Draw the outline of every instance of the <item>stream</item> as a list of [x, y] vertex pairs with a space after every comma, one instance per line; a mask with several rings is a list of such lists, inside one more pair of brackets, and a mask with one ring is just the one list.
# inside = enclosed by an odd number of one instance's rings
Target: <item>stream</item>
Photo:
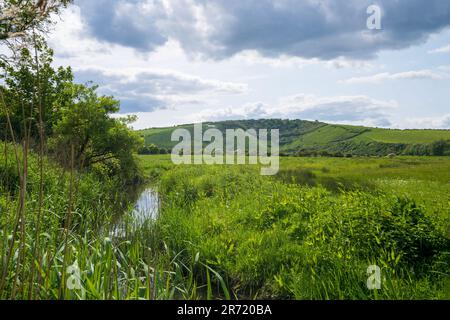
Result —
[[155, 188], [151, 187], [147, 187], [142, 191], [135, 204], [135, 206], [131, 214], [133, 220], [141, 226], [144, 222], [148, 220], [156, 220], [158, 216], [160, 207], [160, 202], [158, 193]]
[[133, 199], [134, 207], [119, 215], [115, 221], [114, 226], [110, 233], [112, 238], [125, 236], [126, 232], [138, 228], [143, 225], [148, 221], [153, 221], [157, 219], [160, 211], [160, 203], [159, 194], [156, 188], [151, 186], [147, 186], [131, 192], [129, 196]]

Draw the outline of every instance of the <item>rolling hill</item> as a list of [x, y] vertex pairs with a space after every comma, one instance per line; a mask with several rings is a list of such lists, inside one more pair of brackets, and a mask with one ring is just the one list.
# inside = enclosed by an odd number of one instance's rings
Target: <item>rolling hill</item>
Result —
[[[450, 155], [450, 130], [409, 130], [387, 129], [345, 125], [331, 124], [316, 121], [270, 119], [242, 120], [203, 123], [204, 129], [215, 127], [223, 132], [227, 129], [280, 129], [280, 152], [287, 155], [323, 155], [340, 156], [349, 155], [362, 156], [366, 155], [373, 156], [385, 156], [390, 154], [403, 155]], [[154, 145], [161, 149], [171, 150], [178, 142], [171, 142], [171, 133], [178, 128], [183, 128], [193, 132], [193, 124], [179, 126], [160, 128], [152, 128], [138, 131], [145, 140], [146, 145]]]

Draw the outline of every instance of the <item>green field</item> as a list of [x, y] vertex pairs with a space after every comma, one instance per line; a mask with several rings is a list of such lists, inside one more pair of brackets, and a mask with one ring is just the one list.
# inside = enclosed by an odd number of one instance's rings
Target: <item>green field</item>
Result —
[[[141, 156], [146, 172], [156, 180], [163, 201], [160, 216], [156, 223], [157, 238], [173, 251], [186, 267], [192, 285], [196, 287], [207, 286], [206, 294], [212, 297], [263, 298], [324, 299], [390, 299], [449, 298], [450, 202], [450, 158], [405, 157], [390, 159], [282, 158], [280, 174], [274, 177], [260, 177], [255, 166], [188, 166], [174, 167], [167, 156]], [[366, 287], [366, 269], [371, 264], [379, 265], [386, 279], [380, 291], [369, 291]], [[221, 276], [216, 278], [216, 287], [208, 287], [209, 277], [214, 275], [207, 270], [197, 270], [200, 265], [207, 265]], [[196, 279], [190, 278], [193, 271]]]
[[334, 142], [351, 140], [355, 142], [375, 142], [393, 144], [422, 144], [431, 143], [438, 140], [450, 140], [450, 130], [406, 130], [384, 129], [346, 126], [340, 125], [327, 125], [303, 136], [299, 139], [299, 143], [309, 146], [318, 144], [323, 145]]
[[361, 140], [371, 140], [379, 142], [390, 143], [420, 144], [421, 143], [431, 143], [441, 139], [446, 140], [450, 139], [450, 130], [413, 130], [375, 129], [371, 129], [370, 131], [365, 133], [360, 136]]
[[[370, 155], [375, 156], [385, 156], [393, 153], [399, 155], [434, 155], [433, 144], [439, 141], [446, 142], [439, 155], [450, 155], [450, 130], [403, 130], [372, 128], [359, 126], [337, 125], [299, 120], [292, 120], [264, 119], [262, 120], [250, 120], [204, 123], [204, 130], [212, 126], [224, 132], [228, 129], [235, 129], [240, 128], [246, 130], [251, 128], [258, 129], [264, 128], [269, 129], [280, 129], [280, 151], [289, 154], [296, 154], [301, 151], [309, 154], [326, 151], [331, 154], [346, 154], [360, 156]], [[147, 145], [153, 144], [161, 148], [172, 149], [177, 143], [171, 141], [171, 135], [174, 129], [179, 128], [187, 129], [192, 133], [194, 125], [183, 125], [183, 126], [164, 128], [155, 128], [137, 131], [144, 138]]]

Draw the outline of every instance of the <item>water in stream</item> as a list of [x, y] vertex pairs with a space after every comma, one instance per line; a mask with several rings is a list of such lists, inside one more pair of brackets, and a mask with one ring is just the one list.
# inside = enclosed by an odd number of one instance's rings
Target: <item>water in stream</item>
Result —
[[116, 221], [113, 228], [110, 233], [111, 237], [124, 237], [127, 231], [133, 230], [141, 226], [147, 222], [156, 220], [158, 216], [160, 208], [160, 204], [159, 195], [156, 189], [152, 187], [147, 187], [143, 189], [137, 190], [134, 194], [130, 193], [133, 199], [134, 204], [134, 208], [130, 211], [121, 214]]
[[136, 202], [133, 210], [131, 214], [134, 221], [139, 224], [143, 224], [147, 220], [154, 220], [157, 218], [159, 211], [159, 199], [158, 192], [153, 188], [145, 188], [142, 192]]

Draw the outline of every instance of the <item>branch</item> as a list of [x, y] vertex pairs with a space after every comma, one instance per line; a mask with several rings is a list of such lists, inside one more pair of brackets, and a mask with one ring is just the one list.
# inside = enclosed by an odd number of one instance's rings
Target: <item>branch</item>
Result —
[[93, 158], [90, 158], [90, 160], [88, 162], [89, 165], [91, 165], [102, 162], [112, 159], [116, 158], [116, 156], [114, 155], [112, 155], [108, 157], [103, 157], [103, 158], [92, 161]]
[[52, 13], [58, 13], [60, 9], [67, 6], [72, 0], [40, 0], [36, 1], [19, 1], [18, 3], [12, 2], [7, 2], [2, 7], [0, 4], [0, 40], [6, 40], [12, 38], [17, 38], [24, 37], [29, 30], [36, 28], [45, 23]]

